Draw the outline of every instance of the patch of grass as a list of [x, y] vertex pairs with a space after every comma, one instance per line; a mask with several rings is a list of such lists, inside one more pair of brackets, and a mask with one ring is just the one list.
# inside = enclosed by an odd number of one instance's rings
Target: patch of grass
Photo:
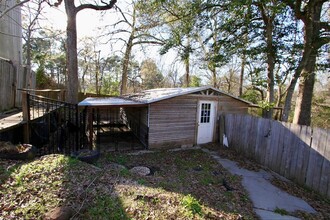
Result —
[[119, 199], [108, 196], [100, 196], [102, 197], [98, 197], [94, 205], [91, 206], [87, 211], [84, 217], [90, 219], [105, 219], [122, 220], [129, 219], [126, 215], [125, 211]]
[[5, 182], [3, 185], [3, 191], [0, 192], [4, 194], [3, 204], [6, 210], [0, 214], [1, 215], [7, 217], [13, 215], [17, 217], [18, 216], [23, 219], [40, 219], [50, 208], [58, 206], [62, 201], [56, 193], [63, 189], [64, 173], [66, 169], [68, 169], [71, 159], [62, 155], [54, 155], [40, 158], [25, 164], [21, 164], [11, 170], [8, 180], [11, 182]]
[[248, 202], [249, 200], [249, 199], [248, 195], [244, 194], [242, 196], [241, 194], [240, 200], [244, 202]]
[[128, 177], [132, 175], [131, 174], [130, 171], [126, 168], [122, 168], [124, 169], [121, 169], [119, 173], [120, 175], [120, 176], [124, 177]]
[[15, 165], [13, 166], [8, 169], [7, 169], [4, 167], [0, 166], [0, 184], [1, 184], [9, 177], [11, 173], [15, 171], [18, 166], [19, 165]]
[[182, 202], [181, 203], [188, 212], [188, 217], [192, 217], [196, 215], [197, 214], [201, 216], [203, 215], [201, 203], [200, 205], [199, 201], [189, 194], [182, 198]]
[[165, 190], [175, 190], [177, 187], [176, 183], [172, 182], [162, 181], [158, 183], [158, 187], [159, 187]]
[[289, 214], [288, 211], [287, 211], [284, 209], [283, 209], [276, 207], [277, 208], [273, 211], [276, 213], [282, 215], [288, 215]]
[[206, 186], [212, 184], [216, 183], [215, 182], [214, 178], [210, 175], [205, 175], [201, 178], [200, 182], [202, 182], [200, 183]]
[[145, 179], [139, 179], [138, 178], [137, 183], [141, 185], [145, 185], [147, 183]]
[[108, 154], [107, 156], [107, 160], [118, 164], [126, 166], [128, 161], [128, 159], [127, 155], [121, 154]]
[[225, 197], [229, 200], [234, 198], [234, 195], [232, 191], [226, 191], [223, 193]]

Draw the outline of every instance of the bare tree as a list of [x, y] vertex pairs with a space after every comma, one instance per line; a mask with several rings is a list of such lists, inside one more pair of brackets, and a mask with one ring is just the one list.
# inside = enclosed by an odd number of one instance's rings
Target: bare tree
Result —
[[[153, 45], [162, 45], [164, 41], [148, 33], [149, 30], [159, 25], [159, 22], [156, 21], [140, 22], [140, 17], [142, 13], [138, 13], [144, 3], [139, 1], [135, 2], [132, 1], [132, 12], [126, 12], [122, 10], [118, 7], [117, 8], [121, 15], [121, 19], [113, 25], [115, 29], [118, 26], [122, 25], [123, 26], [107, 34], [111, 37], [111, 40], [119, 40], [124, 42], [124, 55], [122, 65], [122, 78], [121, 83], [120, 94], [124, 94], [127, 93], [127, 88], [129, 67], [132, 51], [134, 46], [145, 44]], [[127, 35], [127, 40], [123, 35]]]
[[[102, 5], [92, 4], [84, 3], [86, 4], [81, 4], [77, 6], [75, 5], [75, 1], [71, 0], [64, 0], [64, 2], [67, 16], [67, 29], [66, 27], [67, 35], [67, 52], [68, 74], [67, 89], [66, 100], [71, 103], [77, 103], [78, 101], [78, 70], [77, 47], [77, 36], [76, 17], [78, 12], [87, 9], [91, 9], [100, 11], [103, 10], [108, 10], [114, 7], [117, 1], [118, 0], [101, 1]], [[63, 0], [58, 0], [57, 2], [51, 5], [58, 7], [63, 1]]]
[[27, 76], [26, 87], [29, 88], [32, 86], [32, 81], [31, 83], [32, 78], [31, 71], [31, 39], [34, 32], [40, 28], [38, 25], [38, 19], [40, 18], [43, 8], [42, 2], [43, 4], [45, 0], [37, 0], [32, 2], [29, 2], [35, 5], [35, 7], [32, 7], [32, 5], [28, 4], [26, 6], [23, 10], [23, 16], [25, 17], [26, 25], [23, 24], [23, 28], [24, 30], [23, 34], [23, 38], [25, 42], [25, 49], [27, 72], [28, 70]]

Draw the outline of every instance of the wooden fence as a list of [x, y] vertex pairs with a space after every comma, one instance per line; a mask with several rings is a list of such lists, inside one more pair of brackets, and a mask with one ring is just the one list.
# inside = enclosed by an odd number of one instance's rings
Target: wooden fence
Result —
[[260, 118], [248, 115], [244, 115], [226, 114], [222, 122], [224, 129], [220, 129], [220, 137], [224, 131], [228, 139], [229, 147], [233, 148], [283, 176], [295, 182], [306, 186], [330, 198], [330, 130], [326, 130], [319, 128], [314, 128]]
[[8, 60], [0, 58], [0, 108], [0, 112], [6, 110], [13, 108], [15, 105], [15, 95], [16, 90], [15, 86], [16, 78], [16, 72], [14, 67], [12, 63]]

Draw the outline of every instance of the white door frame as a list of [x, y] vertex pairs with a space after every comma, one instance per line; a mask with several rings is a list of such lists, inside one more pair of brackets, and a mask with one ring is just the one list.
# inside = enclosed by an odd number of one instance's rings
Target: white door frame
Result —
[[215, 128], [215, 124], [217, 113], [217, 101], [204, 100], [200, 100], [198, 103], [197, 120], [198, 125], [197, 130], [197, 136], [196, 140], [197, 144], [200, 144], [209, 143], [213, 141]]

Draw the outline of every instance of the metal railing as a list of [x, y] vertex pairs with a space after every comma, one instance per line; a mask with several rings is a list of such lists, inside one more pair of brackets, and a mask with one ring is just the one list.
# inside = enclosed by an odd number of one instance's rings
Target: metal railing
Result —
[[52, 153], [59, 153], [68, 155], [82, 147], [82, 140], [81, 142], [82, 135], [79, 114], [77, 105], [35, 95], [27, 94], [26, 102], [27, 108], [27, 123], [29, 134], [29, 142], [33, 145], [37, 147], [39, 156]]

